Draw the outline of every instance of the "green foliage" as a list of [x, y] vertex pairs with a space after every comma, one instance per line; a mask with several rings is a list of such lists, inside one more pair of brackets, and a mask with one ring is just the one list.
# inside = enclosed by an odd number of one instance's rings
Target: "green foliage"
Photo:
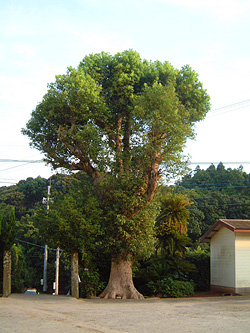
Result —
[[203, 234], [216, 222], [221, 218], [234, 219], [250, 219], [250, 201], [249, 197], [250, 191], [250, 176], [244, 172], [242, 167], [235, 169], [226, 169], [221, 162], [217, 167], [217, 168], [213, 165], [203, 171], [198, 165], [193, 175], [186, 175], [177, 185], [177, 190], [187, 195], [193, 203], [191, 207], [188, 208], [190, 215], [188, 231], [188, 235], [194, 240], [196, 240]]
[[112, 254], [113, 258], [122, 256], [125, 259], [133, 257], [139, 260], [142, 258], [148, 258], [154, 250], [155, 239], [154, 230], [154, 220], [159, 209], [159, 205], [156, 198], [148, 206], [133, 217], [129, 219], [124, 217], [124, 215], [118, 213], [114, 216], [110, 203], [112, 206], [112, 201], [106, 205], [104, 210], [105, 218], [103, 221], [102, 228], [105, 232], [102, 244], [105, 252]]
[[149, 289], [151, 290], [153, 294], [158, 295], [159, 295], [164, 298], [173, 298], [190, 297], [194, 295], [194, 289], [193, 284], [192, 282], [175, 280], [170, 277], [168, 277], [161, 280], [155, 281], [157, 282], [150, 281], [148, 284]]
[[39, 177], [34, 179], [30, 177], [25, 180], [21, 180], [17, 185], [6, 187], [0, 187], [0, 199], [1, 205], [14, 207], [15, 211], [16, 219], [19, 220], [24, 216], [29, 213], [31, 213], [33, 209], [37, 206], [42, 205], [42, 198], [46, 196], [47, 186], [46, 187], [47, 180], [43, 178]]
[[185, 279], [187, 273], [191, 271], [195, 271], [195, 266], [187, 261], [179, 257], [164, 257], [159, 255], [152, 257], [148, 260], [142, 263], [140, 269], [136, 273], [136, 279], [143, 285], [150, 281], [154, 281], [161, 280], [166, 277], [174, 277], [178, 279]]
[[[47, 219], [46, 209], [42, 205], [42, 198], [47, 196], [47, 180], [39, 177], [35, 179], [31, 178], [20, 181], [16, 186], [0, 187], [1, 213], [5, 210], [9, 211], [16, 205], [15, 213], [16, 217], [15, 237], [14, 245], [12, 249], [12, 290], [18, 292], [23, 291], [24, 288], [33, 287], [41, 289], [40, 280], [43, 275], [43, 248], [46, 230], [43, 221], [44, 215]], [[53, 197], [57, 196], [61, 193], [66, 194], [70, 185], [71, 177], [66, 175], [55, 175], [52, 177], [53, 191]], [[49, 251], [48, 274], [49, 287], [52, 288], [52, 283], [54, 280], [54, 266], [55, 256], [53, 251]], [[63, 272], [64, 262], [61, 267], [62, 275], [61, 279], [63, 283], [63, 276], [68, 274]], [[2, 265], [0, 265], [0, 276], [2, 273]]]
[[104, 287], [105, 287], [105, 283], [100, 281], [100, 276], [98, 272], [96, 271], [91, 272], [87, 269], [84, 269], [80, 275], [81, 279], [80, 290], [81, 297], [88, 298], [92, 296], [96, 296], [103, 291]]
[[192, 246], [192, 242], [190, 238], [188, 236], [180, 234], [179, 232], [171, 228], [164, 228], [164, 232], [162, 229], [159, 232], [157, 228], [157, 237], [159, 242], [157, 247], [161, 254], [164, 254], [165, 256], [174, 257], [179, 257], [177, 256], [183, 257], [188, 247]]
[[38, 177], [34, 179], [32, 178], [27, 178], [24, 182], [24, 180], [20, 181], [17, 186], [18, 192], [19, 192], [24, 195], [22, 204], [26, 207], [26, 211], [32, 208], [34, 208], [35, 204], [40, 203], [41, 205], [42, 201], [42, 197], [46, 197], [47, 181], [46, 179], [39, 177]]
[[189, 212], [186, 207], [191, 204], [190, 200], [189, 200], [184, 196], [180, 194], [173, 194], [169, 193], [162, 201], [160, 213], [156, 219], [155, 232], [156, 236], [158, 240], [157, 248], [160, 253], [167, 258], [171, 257], [183, 257], [186, 251], [187, 247], [192, 245], [191, 240], [186, 236], [188, 220], [189, 216]]
[[139, 285], [138, 289], [146, 293], [151, 292], [153, 287], [160, 290], [165, 283], [165, 279], [175, 279], [185, 280], [189, 271], [195, 271], [195, 266], [191, 264], [186, 260], [185, 255], [187, 251], [187, 247], [192, 245], [191, 239], [184, 234], [187, 232], [187, 221], [189, 216], [189, 212], [186, 207], [190, 202], [184, 195], [174, 195], [170, 193], [161, 201], [161, 210], [156, 220], [155, 231], [156, 238], [157, 238], [155, 255], [150, 258], [146, 263], [142, 264], [142, 267], [136, 275], [137, 282]]
[[199, 248], [195, 250], [189, 249], [188, 253], [186, 255], [186, 259], [189, 263], [193, 264], [196, 268], [196, 269], [188, 273], [188, 278], [193, 281], [195, 288], [195, 290], [200, 291], [206, 291], [210, 289], [210, 255], [209, 250], [202, 250], [199, 246]]
[[24, 199], [25, 196], [20, 192], [18, 190], [17, 186], [11, 186], [7, 187], [1, 187], [0, 190], [0, 198], [1, 206], [8, 206], [15, 207], [15, 211], [17, 216], [17, 218], [21, 216], [22, 213], [26, 211], [26, 208], [23, 203]]
[[165, 198], [163, 199], [161, 212], [157, 219], [156, 223], [157, 227], [157, 234], [163, 238], [164, 234], [169, 232], [169, 230], [177, 230], [181, 234], [186, 234], [188, 225], [189, 213], [188, 209], [186, 207], [192, 204], [186, 197], [180, 194], [170, 194]]
[[39, 218], [44, 227], [44, 236], [54, 247], [58, 246], [63, 249], [69, 252], [76, 250], [78, 250], [84, 258], [84, 256], [86, 251], [91, 251], [95, 246], [97, 239], [104, 235], [100, 225], [102, 217], [102, 211], [99, 206], [98, 198], [95, 193], [95, 190], [92, 179], [83, 174], [78, 174], [71, 183], [71, 187], [67, 194], [63, 194], [54, 199], [50, 206], [49, 214], [45, 214]]
[[188, 65], [184, 65], [178, 73], [176, 80], [176, 91], [178, 95], [179, 99], [183, 104], [185, 108], [189, 111], [189, 117], [190, 117], [189, 121], [193, 122], [198, 121], [202, 119], [202, 114], [206, 113], [206, 111], [210, 106], [209, 102], [209, 98], [205, 98], [204, 91], [202, 84], [198, 78], [198, 74]]
[[15, 212], [14, 208], [6, 206], [7, 207], [2, 207], [0, 210], [1, 232], [0, 239], [0, 248], [1, 252], [10, 250], [14, 242], [15, 237], [16, 233], [16, 227]]
[[[149, 237], [148, 245], [152, 244], [153, 237], [152, 233], [153, 217], [146, 208], [153, 198], [161, 175], [160, 165], [163, 165], [167, 175], [182, 169], [182, 149], [188, 137], [193, 137], [194, 123], [204, 118], [209, 108], [209, 97], [199, 81], [198, 76], [188, 65], [179, 70], [175, 69], [168, 63], [142, 61], [138, 53], [130, 49], [112, 56], [105, 52], [84, 57], [76, 70], [70, 67], [65, 75], [57, 75], [55, 81], [49, 85], [48, 91], [33, 112], [31, 118], [23, 132], [30, 138], [32, 146], [43, 152], [47, 161], [55, 168], [84, 171], [93, 179], [98, 198], [99, 206], [103, 213], [102, 228], [106, 238], [107, 250], [114, 256], [141, 256], [141, 249], [145, 247], [145, 255], [148, 256], [148, 248], [142, 245], [143, 235]], [[61, 208], [66, 216], [72, 215], [78, 226], [82, 226], [85, 222], [79, 220], [76, 210], [71, 208], [76, 205], [68, 199], [68, 204]], [[69, 226], [62, 215], [54, 217], [60, 220], [61, 232], [65, 231], [65, 242], [73, 243], [68, 231], [73, 229], [73, 223]], [[79, 233], [86, 232], [79, 227]]]
[[23, 248], [20, 244], [14, 244], [12, 248], [12, 255], [11, 253], [12, 261], [12, 275], [11, 284], [12, 292], [16, 293], [20, 293], [24, 291], [25, 289], [25, 281], [27, 277], [26, 274], [29, 272], [25, 271], [25, 258]]
[[[151, 280], [155, 285], [167, 277], [179, 281], [193, 281], [195, 290], [204, 291], [209, 289], [209, 250], [191, 245], [190, 240], [186, 235], [181, 235], [176, 228], [164, 227], [164, 233], [155, 234], [154, 221], [161, 208], [161, 203], [158, 197], [144, 210], [129, 219], [124, 217], [126, 210], [134, 204], [134, 213], [140, 205], [140, 197], [136, 196], [143, 186], [143, 179], [138, 187], [137, 182], [129, 175], [125, 178], [115, 179], [114, 184], [104, 179], [102, 185], [103, 193], [106, 189], [106, 201], [102, 201], [93, 181], [83, 173], [68, 175], [55, 175], [51, 178], [52, 184], [51, 196], [54, 202], [50, 202], [50, 211], [47, 215], [46, 207], [41, 204], [42, 197], [46, 196], [48, 180], [30, 178], [13, 186], [0, 188], [1, 208], [1, 213], [9, 220], [10, 213], [16, 204], [16, 238], [29, 243], [23, 243], [15, 240], [12, 249], [12, 290], [18, 292], [28, 287], [41, 288], [40, 281], [42, 277], [43, 255], [43, 243], [48, 240], [52, 248], [59, 246], [65, 250], [60, 259], [60, 290], [65, 293], [70, 289], [70, 258], [68, 254], [75, 244], [80, 251], [80, 275], [82, 282], [82, 295], [87, 296], [98, 294], [107, 280], [109, 275], [110, 253], [119, 253], [120, 249], [127, 255], [126, 249], [139, 260], [149, 258], [145, 261], [140, 261], [135, 273], [135, 283], [140, 292], [149, 295], [153, 292], [147, 285]], [[250, 218], [249, 177], [242, 169], [226, 169], [221, 163], [219, 167], [211, 166], [206, 170], [196, 169], [194, 175], [187, 175], [177, 186], [174, 193], [180, 193], [183, 198], [192, 202], [192, 206], [183, 207], [189, 210], [188, 229], [188, 235], [193, 241], [197, 241], [201, 234], [220, 218]], [[54, 280], [54, 269], [55, 253], [51, 249], [49, 255], [48, 271], [49, 291]], [[173, 188], [162, 188], [162, 198], [168, 198], [173, 192]], [[29, 206], [29, 200], [34, 193], [35, 198]], [[2, 264], [0, 270], [0, 283], [2, 278]], [[111, 203], [114, 197], [116, 202]]]
[[249, 175], [245, 172], [244, 172], [242, 166], [237, 169], [232, 169], [230, 168], [226, 169], [223, 163], [218, 163], [217, 169], [213, 164], [204, 170], [197, 166], [193, 175], [191, 174], [187, 175], [177, 184], [185, 188], [193, 188], [199, 191], [202, 190], [204, 194], [212, 190], [226, 194], [235, 195], [240, 193], [243, 194], [249, 194], [250, 191], [249, 186]]
[[[196, 272], [196, 268], [194, 264], [188, 260], [185, 256], [175, 253], [175, 255], [172, 255], [166, 251], [161, 251], [161, 253], [157, 253], [148, 260], [141, 263], [139, 268], [135, 275], [135, 284], [139, 291], [147, 295], [151, 294], [151, 290], [148, 287], [148, 283], [151, 282], [155, 283], [164, 279], [165, 278], [172, 278], [176, 280], [188, 280], [189, 272]], [[185, 246], [185, 254], [187, 250]]]

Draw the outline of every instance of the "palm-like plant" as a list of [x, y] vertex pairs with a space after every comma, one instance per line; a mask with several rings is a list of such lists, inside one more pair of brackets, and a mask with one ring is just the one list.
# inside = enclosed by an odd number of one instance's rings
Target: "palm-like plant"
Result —
[[186, 207], [191, 205], [193, 203], [183, 195], [179, 194], [169, 194], [163, 201], [162, 208], [161, 212], [156, 221], [156, 225], [158, 229], [158, 232], [160, 235], [165, 233], [169, 228], [177, 230], [181, 234], [187, 234], [188, 221], [189, 217], [189, 212]]
[[179, 194], [170, 194], [163, 200], [161, 212], [156, 221], [156, 235], [158, 239], [158, 250], [164, 257], [168, 256], [173, 257], [183, 257], [186, 250], [186, 247], [191, 245], [191, 241], [187, 236], [188, 221], [189, 217], [189, 212], [186, 207], [192, 204], [190, 200], [183, 195]]

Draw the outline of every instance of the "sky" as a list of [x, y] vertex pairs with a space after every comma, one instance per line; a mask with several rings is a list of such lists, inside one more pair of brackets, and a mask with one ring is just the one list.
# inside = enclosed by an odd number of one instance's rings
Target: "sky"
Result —
[[39, 176], [49, 178], [54, 172], [44, 163], [33, 163], [41, 160], [43, 156], [37, 150], [29, 148], [29, 139], [21, 134], [21, 130], [29, 119], [32, 111], [41, 100], [47, 89], [47, 84], [54, 81], [56, 75], [65, 73], [68, 66], [77, 67], [80, 61], [87, 55], [104, 51], [113, 54], [129, 49], [134, 49], [139, 53], [142, 59], [168, 61], [177, 69], [188, 63], [199, 75], [200, 80], [211, 98], [211, 109], [206, 118], [196, 126], [196, 140], [187, 142], [185, 151], [190, 157], [190, 167], [194, 168], [198, 164], [205, 169], [212, 163], [223, 162], [226, 168], [237, 168], [242, 164], [246, 172], [250, 173], [249, 126], [250, 120], [250, 45], [249, 39], [250, 23], [250, 0], [92, 0], [0, 0], [0, 186], [8, 186], [26, 178]]

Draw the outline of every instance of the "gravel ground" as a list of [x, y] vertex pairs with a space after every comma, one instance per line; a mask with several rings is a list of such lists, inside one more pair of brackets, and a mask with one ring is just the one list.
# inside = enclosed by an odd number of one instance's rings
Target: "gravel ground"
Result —
[[0, 297], [0, 332], [16, 332], [20, 333], [33, 332], [70, 332], [138, 332], [142, 333], [147, 332], [153, 333], [160, 332], [235, 332], [250, 332], [250, 296], [199, 297], [184, 299], [161, 299], [127, 300], [79, 299], [63, 296], [11, 294], [8, 298]]

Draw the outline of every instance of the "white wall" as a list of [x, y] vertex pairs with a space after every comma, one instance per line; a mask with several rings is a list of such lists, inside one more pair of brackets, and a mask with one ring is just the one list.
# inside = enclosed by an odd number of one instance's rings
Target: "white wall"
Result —
[[239, 288], [249, 288], [250, 286], [250, 233], [235, 233], [235, 247], [236, 269], [236, 287]]
[[223, 227], [211, 238], [211, 285], [219, 286], [223, 286], [235, 288], [235, 233], [224, 227]]

